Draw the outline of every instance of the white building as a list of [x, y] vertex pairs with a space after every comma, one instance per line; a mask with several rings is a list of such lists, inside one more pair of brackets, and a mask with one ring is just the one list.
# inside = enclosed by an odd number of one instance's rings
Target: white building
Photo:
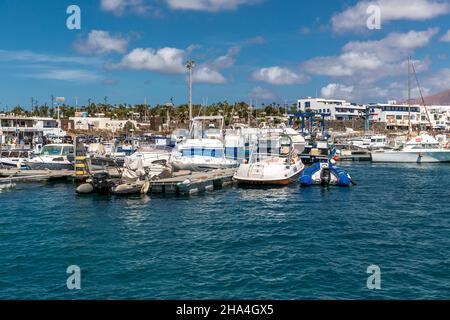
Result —
[[423, 112], [422, 113], [422, 124], [429, 125], [430, 121], [433, 129], [440, 130], [450, 130], [450, 106], [428, 106], [422, 108]]
[[417, 105], [409, 106], [405, 104], [398, 104], [394, 101], [390, 101], [385, 104], [380, 103], [374, 104], [369, 104], [370, 111], [370, 115], [369, 119], [373, 122], [381, 122], [386, 123], [387, 129], [406, 129], [409, 127], [410, 123], [409, 117], [411, 116], [411, 126], [419, 126], [421, 123], [421, 107]]
[[137, 128], [137, 121], [131, 120], [114, 120], [109, 118], [103, 117], [87, 117], [81, 116], [83, 117], [72, 117], [68, 120], [74, 121], [74, 130], [104, 130], [114, 132], [118, 132], [122, 130], [127, 122], [131, 122]]
[[0, 114], [0, 130], [3, 144], [7, 138], [18, 138], [19, 140], [28, 139], [45, 136], [64, 136], [66, 133], [60, 129], [58, 120], [52, 118], [36, 117], [14, 116], [12, 115]]
[[311, 112], [315, 113], [319, 116], [323, 114], [329, 115], [325, 118], [332, 120], [353, 120], [358, 118], [365, 114], [366, 108], [365, 106], [352, 103], [345, 100], [336, 100], [316, 98], [309, 98], [307, 99], [302, 99], [298, 100], [297, 105], [297, 110], [300, 112]]
[[411, 114], [411, 125], [414, 127], [432, 127], [433, 129], [450, 130], [450, 106], [428, 106], [426, 107], [418, 105], [413, 105], [409, 106], [405, 104], [398, 104], [394, 101], [390, 101], [386, 104], [377, 103], [377, 104], [369, 104], [370, 112], [370, 121], [375, 122], [382, 122], [386, 123], [387, 129], [406, 129], [409, 125], [409, 117]]

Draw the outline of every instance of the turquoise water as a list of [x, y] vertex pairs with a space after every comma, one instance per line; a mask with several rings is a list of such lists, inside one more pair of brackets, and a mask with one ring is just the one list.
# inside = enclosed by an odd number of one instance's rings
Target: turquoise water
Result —
[[[318, 188], [302, 189], [297, 184], [286, 188], [264, 189], [246, 189], [230, 188], [190, 198], [178, 197], [119, 197], [77, 196], [71, 183], [26, 184], [18, 185], [16, 190], [0, 194], [0, 299], [392, 299], [450, 299], [450, 165], [378, 165], [354, 163], [346, 166], [359, 185], [350, 189], [333, 188], [327, 189]], [[367, 267], [373, 263], [381, 268], [382, 290], [374, 291], [366, 289]], [[69, 291], [66, 286], [66, 267], [77, 264], [81, 269], [81, 290]]]

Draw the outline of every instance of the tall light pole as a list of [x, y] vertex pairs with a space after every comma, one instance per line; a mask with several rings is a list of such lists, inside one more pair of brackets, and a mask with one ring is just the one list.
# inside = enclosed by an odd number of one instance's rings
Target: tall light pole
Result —
[[174, 107], [173, 98], [174, 97], [171, 97], [170, 102], [166, 103], [167, 121], [167, 127], [170, 132], [170, 110], [171, 106], [172, 108]]
[[192, 119], [192, 71], [195, 65], [195, 63], [193, 60], [189, 60], [186, 64], [186, 68], [188, 69], [189, 73], [189, 117], [191, 121]]

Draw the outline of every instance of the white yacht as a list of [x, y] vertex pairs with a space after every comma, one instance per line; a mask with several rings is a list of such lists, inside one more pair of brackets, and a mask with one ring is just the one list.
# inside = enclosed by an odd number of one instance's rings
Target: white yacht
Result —
[[437, 140], [428, 134], [423, 134], [412, 139], [403, 147], [397, 150], [387, 151], [372, 152], [372, 162], [398, 163], [429, 163], [450, 162], [450, 149], [443, 148]]
[[28, 160], [31, 155], [31, 150], [23, 149], [25, 150], [19, 149], [13, 149], [11, 150], [1, 150], [0, 153], [0, 166], [2, 166], [11, 168], [21, 168], [23, 167], [23, 163]]
[[212, 117], [197, 117], [192, 120], [190, 134], [189, 138], [178, 144], [170, 159], [170, 163], [176, 171], [184, 170], [197, 171], [206, 171], [216, 169], [234, 168], [238, 166], [238, 161], [225, 158], [225, 151], [223, 133], [224, 118], [221, 116], [214, 116]]
[[294, 145], [292, 138], [288, 135], [275, 136], [271, 135], [262, 137], [253, 151], [251, 155], [248, 163], [244, 163], [240, 165], [234, 178], [239, 184], [252, 184], [275, 185], [288, 185], [298, 180], [301, 173], [305, 168]]
[[226, 158], [224, 152], [224, 146], [222, 141], [214, 139], [188, 139], [180, 145], [177, 151], [173, 153], [170, 162], [173, 167], [176, 171], [185, 170], [196, 171], [204, 171], [218, 169], [233, 168], [239, 166], [237, 161]]
[[68, 159], [74, 156], [74, 146], [70, 144], [50, 144], [42, 147], [41, 153], [36, 154], [31, 158], [23, 163], [32, 170], [74, 170], [73, 162]]

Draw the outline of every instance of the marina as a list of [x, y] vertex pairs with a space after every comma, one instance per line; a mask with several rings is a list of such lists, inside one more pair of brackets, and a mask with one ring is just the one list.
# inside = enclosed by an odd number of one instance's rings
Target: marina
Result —
[[[448, 300], [450, 296], [450, 192], [450, 26], [450, 0], [350, 0], [330, 1], [214, 0], [80, 0], [75, 4], [47, 0], [26, 2], [0, 0], [0, 26], [6, 32], [0, 33], [0, 212], [0, 300], [64, 300], [107, 301], [106, 309], [115, 310], [115, 300], [151, 300], [141, 304], [153, 318], [178, 319], [288, 319], [304, 312], [305, 300]], [[312, 307], [314, 312], [333, 309]], [[384, 310], [370, 304], [370, 310]]]

